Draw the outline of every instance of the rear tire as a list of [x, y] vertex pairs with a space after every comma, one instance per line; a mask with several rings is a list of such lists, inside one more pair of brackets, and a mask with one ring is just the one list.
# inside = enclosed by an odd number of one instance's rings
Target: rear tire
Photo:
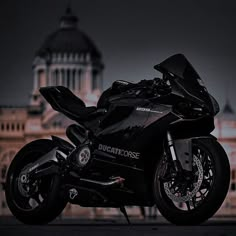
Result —
[[25, 146], [18, 152], [10, 165], [7, 176], [6, 187], [6, 198], [8, 206], [14, 216], [20, 221], [26, 224], [45, 224], [51, 221], [57, 217], [62, 211], [66, 205], [66, 201], [63, 196], [60, 185], [61, 181], [60, 176], [56, 175], [48, 176], [36, 181], [36, 187], [32, 197], [29, 193], [29, 196], [25, 193], [23, 188], [19, 183], [19, 175], [23, 168], [30, 163], [35, 161], [43, 155], [50, 151], [54, 147], [52, 141], [45, 139], [40, 139], [42, 140], [37, 140], [30, 143]]
[[[224, 150], [216, 140], [210, 139], [197, 139], [193, 141], [193, 151], [195, 158], [198, 163], [197, 158], [201, 161], [203, 173], [203, 179], [198, 192], [188, 201], [184, 201], [180, 202], [179, 199], [183, 200], [181, 193], [183, 190], [183, 185], [181, 185], [184, 180], [178, 185], [173, 179], [168, 181], [160, 179], [163, 169], [164, 157], [159, 162], [156, 171], [154, 181], [154, 197], [158, 208], [162, 215], [169, 221], [177, 225], [196, 225], [202, 223], [215, 214], [222, 204], [226, 196], [228, 190], [230, 179], [230, 168], [227, 156]], [[172, 190], [168, 193], [166, 186], [170, 186], [173, 185]], [[199, 172], [195, 164], [196, 174]], [[188, 187], [187, 197], [190, 192]], [[193, 188], [198, 184], [194, 183]], [[178, 204], [183, 205], [180, 208]], [[186, 203], [185, 209], [183, 208]], [[175, 200], [175, 194], [177, 197]]]

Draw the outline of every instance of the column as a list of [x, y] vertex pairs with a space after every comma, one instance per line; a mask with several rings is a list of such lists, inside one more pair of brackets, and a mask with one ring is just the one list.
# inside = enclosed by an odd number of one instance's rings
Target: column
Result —
[[64, 82], [63, 86], [67, 87], [67, 69], [65, 69], [64, 72]]
[[79, 90], [79, 82], [78, 71], [79, 70], [75, 69], [75, 74], [74, 74], [75, 76], [74, 80], [75, 79], [74, 83], [75, 81], [75, 86], [74, 90], [76, 94]]
[[77, 76], [78, 78], [77, 83], [77, 87], [78, 91], [81, 91], [83, 86], [83, 85], [82, 70], [80, 69], [78, 70], [77, 71]]
[[59, 85], [62, 85], [62, 69], [59, 69]]
[[64, 86], [65, 86], [65, 69], [62, 69], [61, 72], [61, 85]]
[[38, 88], [38, 82], [37, 79], [38, 81], [38, 77], [37, 74], [38, 76], [38, 71], [36, 70], [34, 70], [34, 87], [33, 85], [34, 90], [37, 90]]
[[67, 82], [67, 86], [70, 90], [71, 88], [71, 74], [72, 76], [71, 71], [72, 73], [71, 69], [68, 69], [67, 73], [68, 75]]
[[100, 81], [99, 86], [99, 90], [102, 91], [103, 89], [103, 74], [100, 70], [99, 75], [99, 83]]
[[86, 70], [83, 71], [83, 83], [82, 88], [84, 92], [88, 94], [92, 92], [92, 69], [91, 67], [87, 67]]
[[73, 67], [72, 71], [71, 84], [72, 84], [71, 87], [74, 92], [75, 90], [75, 70]]
[[47, 68], [48, 80], [48, 85], [51, 86], [55, 86], [55, 75], [54, 77], [55, 73], [54, 75], [55, 71], [56, 70], [48, 70]]

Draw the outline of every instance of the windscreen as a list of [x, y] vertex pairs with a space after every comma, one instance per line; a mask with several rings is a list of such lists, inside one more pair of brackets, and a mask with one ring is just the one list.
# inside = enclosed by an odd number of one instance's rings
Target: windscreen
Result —
[[167, 73], [167, 72], [172, 74], [180, 85], [182, 87], [194, 98], [201, 101], [207, 105], [210, 109], [212, 107], [212, 103], [208, 92], [203, 83], [203, 82], [198, 74], [193, 67], [185, 57], [185, 56], [181, 54], [177, 54], [175, 55], [170, 57], [161, 63], [153, 67], [163, 73]]

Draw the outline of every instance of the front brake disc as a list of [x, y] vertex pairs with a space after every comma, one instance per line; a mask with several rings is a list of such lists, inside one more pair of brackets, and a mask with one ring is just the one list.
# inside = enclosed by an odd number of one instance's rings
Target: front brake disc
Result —
[[[173, 188], [173, 186], [177, 186], [176, 185], [176, 180], [169, 181], [164, 183], [164, 188], [165, 192], [170, 199], [175, 202], [185, 202], [189, 201], [196, 195], [200, 188], [203, 181], [203, 169], [201, 161], [195, 155], [193, 158], [193, 166], [196, 165], [197, 169], [198, 170], [194, 174], [198, 176], [197, 182], [193, 183], [193, 189], [190, 190], [185, 192], [184, 194], [178, 191], [180, 189]], [[179, 185], [181, 185], [181, 183], [177, 183]], [[185, 183], [184, 183], [182, 184], [187, 184]]]

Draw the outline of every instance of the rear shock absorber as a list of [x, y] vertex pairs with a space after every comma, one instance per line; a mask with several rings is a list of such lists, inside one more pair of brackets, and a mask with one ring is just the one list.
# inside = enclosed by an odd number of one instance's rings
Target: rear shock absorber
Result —
[[178, 166], [176, 153], [175, 150], [172, 136], [168, 130], [167, 132], [167, 144], [170, 151], [171, 156], [174, 164], [174, 166], [177, 172], [179, 170]]

